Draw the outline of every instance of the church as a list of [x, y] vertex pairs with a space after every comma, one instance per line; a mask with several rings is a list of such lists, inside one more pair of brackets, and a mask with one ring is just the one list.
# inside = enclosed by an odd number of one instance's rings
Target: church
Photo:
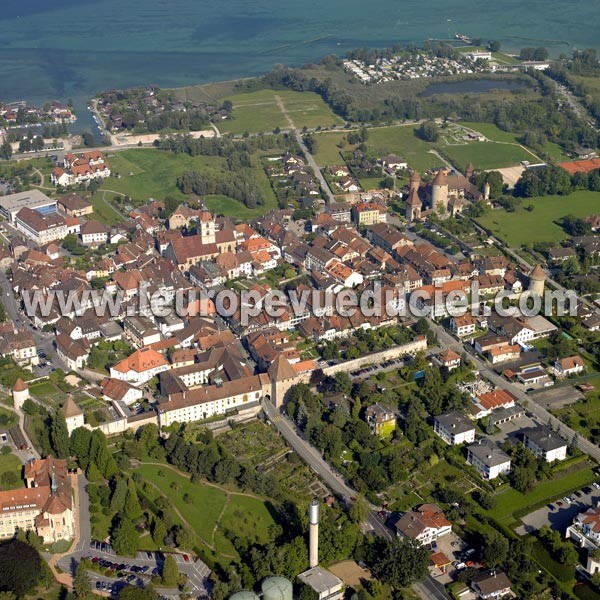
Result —
[[447, 215], [454, 216], [462, 211], [466, 200], [481, 200], [489, 195], [489, 187], [486, 183], [486, 188], [483, 194], [472, 182], [474, 171], [473, 163], [469, 162], [464, 176], [457, 172], [442, 168], [437, 171], [433, 179], [429, 182], [422, 182], [419, 174], [416, 170], [411, 173], [409, 190], [405, 208], [405, 214], [408, 224], [425, 219], [430, 214]]

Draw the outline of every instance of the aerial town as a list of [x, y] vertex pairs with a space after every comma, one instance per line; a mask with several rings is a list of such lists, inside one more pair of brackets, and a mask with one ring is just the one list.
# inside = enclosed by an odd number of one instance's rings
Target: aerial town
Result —
[[[469, 109], [426, 98], [413, 118], [344, 110], [313, 81], [316, 66], [272, 72], [261, 82], [232, 84], [222, 96], [143, 87], [98, 93], [89, 106], [101, 134], [93, 145], [38, 147], [34, 155], [4, 135], [0, 169], [0, 592], [11, 598], [69, 598], [267, 600], [562, 598], [600, 598], [600, 172], [598, 115], [572, 82], [583, 78], [580, 55], [558, 67], [526, 47], [495, 83], [512, 81], [520, 92], [504, 87], [504, 114], [485, 117], [498, 89], [486, 87]], [[490, 64], [511, 57], [476, 45], [444, 58], [431, 51], [365, 58], [350, 55], [327, 68], [361, 97], [365, 85], [403, 85], [407, 80], [451, 78], [495, 76]], [[0, 123], [7, 128], [31, 112], [26, 105], [0, 105]], [[69, 109], [51, 105], [55, 119], [72, 120]], [[376, 110], [405, 110], [386, 98]], [[537, 124], [525, 131], [522, 114]]]

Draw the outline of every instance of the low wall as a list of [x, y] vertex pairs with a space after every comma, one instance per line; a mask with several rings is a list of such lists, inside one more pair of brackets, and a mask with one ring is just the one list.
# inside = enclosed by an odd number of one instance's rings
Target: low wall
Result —
[[[370, 364], [380, 364], [387, 361], [401, 357], [407, 354], [415, 354], [419, 352], [427, 350], [427, 340], [424, 336], [412, 342], [370, 354], [348, 361], [331, 366], [322, 369], [323, 374], [327, 376], [331, 376], [338, 372], [342, 371], [346, 372], [355, 370]], [[299, 377], [299, 382], [308, 383], [311, 381], [312, 372], [308, 372]]]

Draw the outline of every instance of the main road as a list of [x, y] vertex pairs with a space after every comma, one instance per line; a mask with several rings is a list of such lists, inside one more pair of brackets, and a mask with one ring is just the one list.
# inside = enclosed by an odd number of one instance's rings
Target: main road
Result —
[[[326, 485], [348, 505], [352, 503], [358, 494], [333, 467], [328, 464], [318, 450], [302, 437], [299, 431], [293, 423], [283, 415], [281, 411], [274, 406], [270, 400], [263, 400], [262, 407], [266, 415], [280, 433], [294, 450], [315, 473], [324, 481]], [[445, 592], [444, 587], [429, 576], [422, 581], [415, 584], [414, 589], [424, 600], [449, 600], [450, 596]], [[377, 514], [376, 508], [371, 505], [366, 520], [367, 524], [372, 531], [388, 540], [392, 540], [394, 535]]]
[[[516, 397], [519, 402], [525, 405], [528, 411], [534, 415], [539, 422], [549, 424], [556, 430], [560, 429], [561, 435], [570, 441], [576, 437], [579, 449], [593, 457], [596, 461], [600, 461], [600, 448], [569, 427], [536, 402], [534, 396], [526, 394], [524, 390], [518, 385], [508, 381], [499, 375], [478, 357], [469, 352], [469, 358], [475, 365], [481, 375], [496, 385], [507, 390]], [[465, 350], [464, 346], [452, 336], [440, 325], [430, 320], [431, 329], [435, 332], [442, 347], [450, 348], [460, 354]]]

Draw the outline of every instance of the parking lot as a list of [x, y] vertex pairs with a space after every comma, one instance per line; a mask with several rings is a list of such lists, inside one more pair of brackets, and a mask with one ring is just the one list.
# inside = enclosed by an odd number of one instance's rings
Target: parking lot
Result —
[[[163, 552], [140, 552], [133, 558], [118, 557], [108, 543], [91, 542], [88, 553], [82, 553], [89, 558], [95, 564], [102, 568], [106, 574], [95, 571], [89, 571], [93, 586], [97, 591], [116, 596], [120, 588], [127, 584], [143, 588], [150, 584], [152, 578], [161, 574], [165, 556]], [[201, 560], [195, 560], [186, 554], [171, 553], [181, 573], [186, 574], [188, 579], [187, 590], [196, 598], [208, 596], [207, 581], [210, 570]], [[65, 571], [72, 571], [76, 568], [71, 557], [66, 557], [58, 563]], [[173, 590], [159, 589], [163, 597], [178, 597], [179, 593]]]
[[492, 440], [498, 442], [503, 442], [507, 437], [513, 442], [521, 441], [516, 434], [523, 429], [538, 426], [539, 424], [535, 419], [526, 415], [520, 417], [499, 425], [500, 432], [494, 434], [488, 437]]
[[524, 535], [540, 529], [542, 526], [547, 525], [563, 534], [575, 516], [600, 500], [600, 484], [596, 483], [573, 493], [568, 497], [560, 498], [549, 504], [529, 514], [522, 518], [523, 525], [515, 530], [520, 535]]
[[438, 538], [432, 552], [440, 552], [444, 554], [452, 564], [446, 568], [445, 574], [435, 566], [431, 564], [429, 570], [431, 576], [441, 583], [447, 584], [454, 580], [452, 575], [456, 570], [456, 566], [462, 567], [463, 563], [466, 566], [465, 560], [469, 560], [469, 557], [462, 555], [466, 551], [470, 551], [465, 542], [453, 532], [449, 534]]
[[350, 372], [350, 377], [355, 378], [373, 375], [379, 372], [402, 368], [406, 364], [403, 358], [399, 358], [386, 361], [379, 365], [366, 366], [356, 370]]

